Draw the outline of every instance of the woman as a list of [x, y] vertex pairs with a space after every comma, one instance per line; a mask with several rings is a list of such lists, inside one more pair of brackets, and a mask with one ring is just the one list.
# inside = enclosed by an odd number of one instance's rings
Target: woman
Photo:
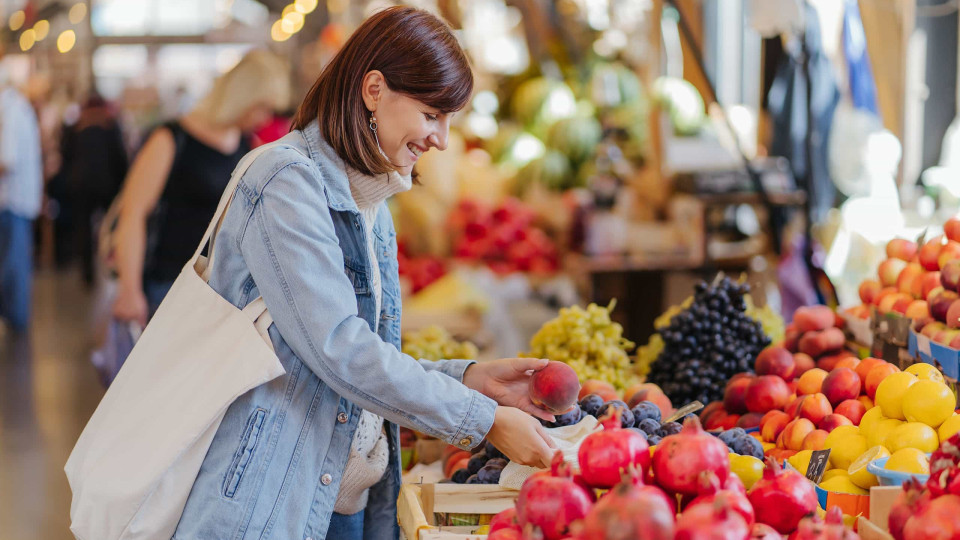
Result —
[[[289, 83], [284, 63], [266, 51], [250, 52], [230, 71], [217, 79], [211, 92], [188, 114], [155, 130], [146, 142], [133, 163], [125, 184], [116, 234], [116, 260], [119, 282], [113, 311], [116, 319], [136, 321], [143, 325], [158, 306], [199, 242], [237, 163], [251, 148], [247, 135], [269, 121], [274, 110], [287, 108], [289, 100]], [[152, 245], [148, 246], [148, 220], [151, 228]]]
[[247, 393], [230, 406], [207, 454], [173, 538], [180, 540], [231, 538], [340, 540], [397, 538], [396, 505], [400, 482], [399, 425], [410, 427], [468, 450], [487, 440], [518, 463], [547, 466], [553, 445], [533, 415], [550, 420], [553, 416], [531, 404], [526, 392], [531, 373], [547, 364], [545, 359], [505, 359], [479, 364], [460, 360], [418, 361], [399, 352], [401, 312], [396, 239], [385, 197], [410, 188], [412, 167], [423, 151], [445, 149], [451, 115], [466, 104], [474, 86], [468, 62], [448, 27], [429, 12], [398, 6], [377, 13], [360, 26], [320, 76], [300, 107], [291, 132], [252, 164], [241, 180], [218, 234], [209, 284], [238, 308], [262, 296], [275, 322], [269, 333], [286, 375]]

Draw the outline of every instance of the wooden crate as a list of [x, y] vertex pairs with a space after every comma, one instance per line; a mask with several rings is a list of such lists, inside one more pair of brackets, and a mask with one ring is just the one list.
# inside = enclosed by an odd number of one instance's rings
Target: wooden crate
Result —
[[[398, 518], [407, 540], [483, 540], [487, 536], [474, 534], [480, 525], [487, 524], [494, 515], [506, 509], [514, 506], [518, 491], [504, 489], [494, 485], [429, 484], [403, 484], [398, 502]], [[450, 518], [475, 519], [478, 524], [470, 525], [453, 525], [445, 524]]]

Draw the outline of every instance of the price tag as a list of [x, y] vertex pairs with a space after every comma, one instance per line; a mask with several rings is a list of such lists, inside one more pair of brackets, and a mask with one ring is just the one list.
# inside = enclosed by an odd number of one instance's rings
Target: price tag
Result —
[[675, 413], [665, 419], [663, 423], [672, 422], [681, 419], [688, 414], [695, 413], [705, 406], [699, 401], [694, 401], [686, 405], [675, 411]]
[[930, 339], [926, 336], [922, 334], [916, 334], [918, 350], [929, 357], [932, 356], [931, 347], [930, 345], [931, 343]]
[[812, 453], [808, 467], [805, 476], [810, 480], [816, 484], [819, 484], [827, 467], [830, 450], [829, 448], [823, 450], [815, 451]]

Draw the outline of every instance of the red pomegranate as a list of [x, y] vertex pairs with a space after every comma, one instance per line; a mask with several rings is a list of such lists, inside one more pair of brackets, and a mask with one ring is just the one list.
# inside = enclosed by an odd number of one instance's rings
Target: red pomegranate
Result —
[[752, 526], [755, 520], [754, 509], [745, 494], [735, 491], [721, 490], [719, 482], [715, 474], [709, 471], [705, 471], [700, 474], [699, 480], [700, 488], [700, 494], [691, 502], [685, 511], [688, 511], [698, 505], [714, 505], [718, 499], [724, 499], [725, 504], [741, 515], [748, 526]]
[[948, 494], [960, 495], [960, 432], [942, 442], [938, 449], [932, 453], [930, 460], [930, 475], [927, 486], [934, 496]]
[[697, 418], [693, 417], [685, 422], [680, 433], [664, 437], [657, 446], [651, 462], [656, 482], [668, 492], [693, 495], [698, 494], [698, 475], [704, 471], [712, 471], [723, 486], [731, 472], [727, 446], [717, 438], [704, 432]]
[[[631, 467], [624, 474], [621, 483], [605, 493], [602, 498], [630, 498], [642, 494], [649, 495], [660, 499], [670, 507], [673, 515], [677, 513], [677, 503], [676, 498], [668, 495], [661, 489], [653, 485], [644, 485], [639, 471], [635, 467]], [[625, 484], [632, 486], [631, 489], [622, 489]]]
[[509, 528], [507, 529], [501, 529], [491, 533], [487, 536], [487, 540], [524, 540], [523, 533], [518, 529], [513, 529]]
[[763, 477], [756, 481], [748, 494], [749, 500], [753, 506], [757, 520], [771, 526], [782, 534], [788, 534], [797, 528], [798, 524], [803, 517], [814, 512], [818, 504], [818, 500], [813, 484], [796, 471], [782, 469], [775, 459], [768, 458]]
[[707, 504], [692, 506], [680, 515], [677, 521], [675, 540], [745, 540], [749, 537], [750, 529], [739, 513], [730, 507], [723, 498], [715, 500], [713, 504]]
[[911, 477], [903, 486], [903, 491], [894, 503], [888, 516], [888, 528], [891, 535], [895, 540], [904, 540], [903, 531], [908, 519], [915, 514], [919, 513], [926, 508], [932, 498], [930, 491], [924, 489], [923, 485], [915, 478]]
[[768, 525], [758, 522], [753, 524], [750, 531], [750, 540], [781, 540], [784, 538], [777, 531]]
[[635, 431], [621, 428], [620, 413], [618, 409], [611, 407], [611, 413], [602, 419], [603, 430], [589, 435], [582, 443], [578, 451], [578, 459], [583, 479], [590, 485], [596, 488], [611, 488], [620, 482], [621, 474], [631, 466], [640, 468], [641, 474], [649, 468], [651, 459], [648, 445], [644, 437]]
[[640, 538], [652, 540], [674, 540], [674, 520], [675, 512], [669, 503], [665, 494], [651, 486], [645, 486], [637, 483], [636, 479], [628, 477], [600, 499], [583, 521], [577, 536], [577, 540], [612, 540]]
[[495, 515], [491, 520], [489, 526], [489, 533], [495, 532], [501, 529], [514, 529], [519, 532], [521, 529], [519, 523], [517, 522], [516, 507], [511, 507]]
[[960, 536], [960, 495], [947, 494], [932, 499], [926, 507], [908, 519], [903, 531], [903, 540], [957, 540]]
[[859, 535], [844, 526], [841, 509], [835, 506], [828, 511], [825, 521], [815, 514], [803, 518], [798, 525], [798, 529], [789, 536], [787, 540], [859, 540]]
[[724, 490], [739, 492], [745, 496], [747, 492], [745, 487], [741, 479], [735, 474], [730, 474], [727, 479], [723, 486]]
[[572, 480], [569, 467], [563, 462], [562, 454], [558, 450], [553, 459], [550, 475], [533, 475], [525, 481], [518, 496], [516, 507], [517, 520], [521, 527], [525, 528], [529, 525], [540, 528], [545, 540], [559, 540], [568, 534], [572, 523], [583, 518], [592, 506], [591, 498], [586, 491]]

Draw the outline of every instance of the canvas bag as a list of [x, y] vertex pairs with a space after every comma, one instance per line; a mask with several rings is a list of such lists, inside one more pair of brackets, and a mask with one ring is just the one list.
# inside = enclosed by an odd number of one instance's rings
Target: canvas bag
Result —
[[240, 310], [208, 286], [211, 262], [200, 253], [209, 240], [208, 254], [213, 254], [216, 233], [243, 173], [273, 143], [252, 151], [238, 164], [201, 242], [190, 261], [186, 264], [83, 431], [64, 468], [73, 493], [71, 508], [71, 531], [79, 540], [169, 540], [175, 531], [187, 499], [207, 451], [229, 405], [246, 392], [285, 373], [266, 332], [272, 320], [261, 297]]

